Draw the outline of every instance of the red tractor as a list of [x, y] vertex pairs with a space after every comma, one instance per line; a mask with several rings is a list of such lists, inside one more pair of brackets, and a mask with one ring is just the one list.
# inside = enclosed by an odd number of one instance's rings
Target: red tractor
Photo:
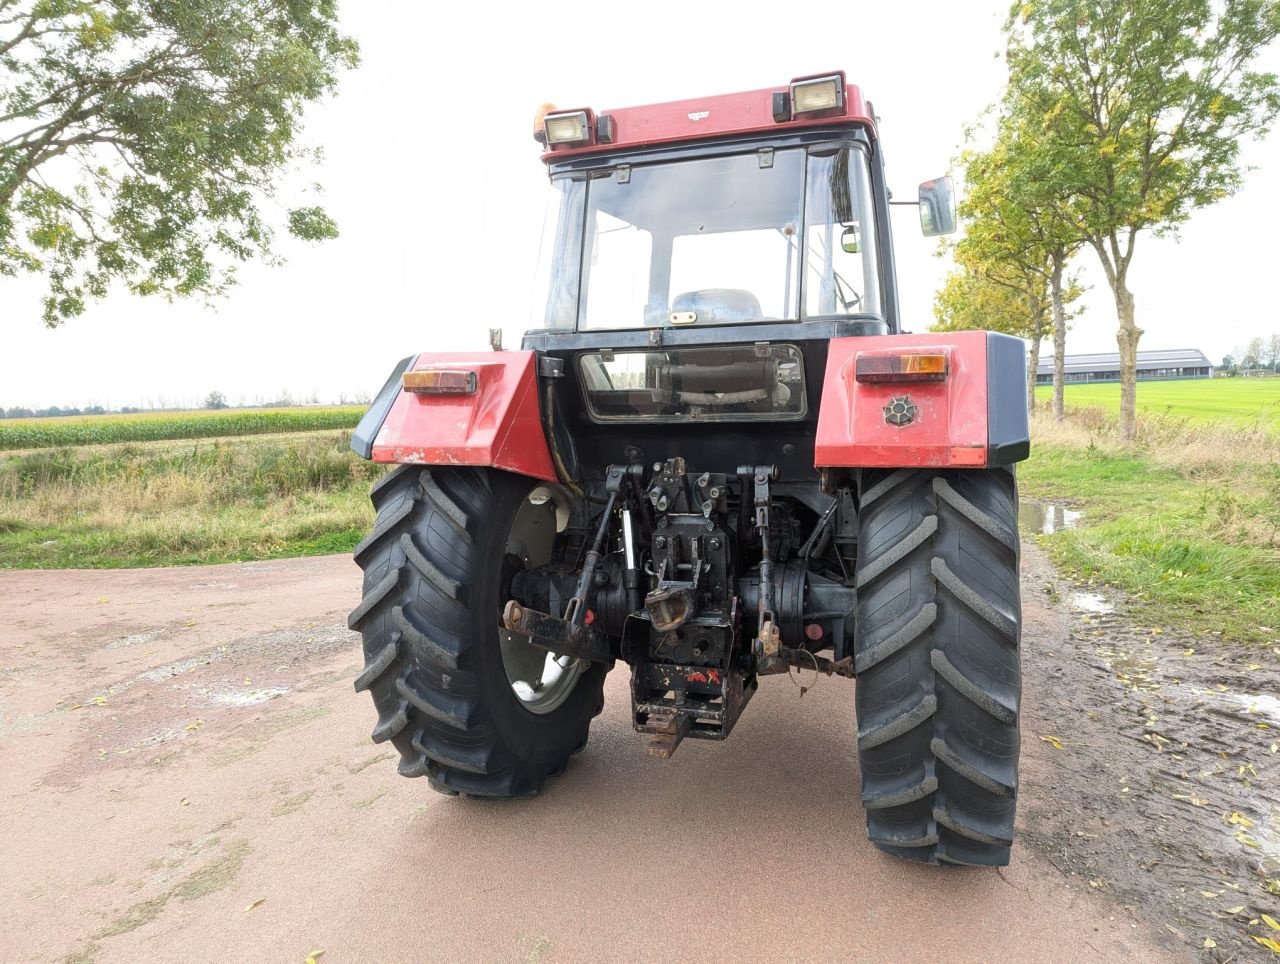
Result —
[[[379, 718], [372, 738], [400, 751], [399, 771], [450, 795], [530, 797], [586, 746], [591, 719], [602, 711], [605, 675], [621, 660], [629, 665], [632, 721], [654, 755], [668, 757], [685, 738], [725, 740], [765, 676], [796, 669], [855, 679], [862, 800], [870, 839], [883, 850], [915, 861], [1005, 865], [1013, 836], [1019, 744], [1019, 545], [1014, 464], [1029, 455], [1025, 355], [1021, 341], [989, 332], [905, 335], [899, 314], [883, 158], [871, 104], [837, 72], [765, 90], [605, 112], [548, 110], [534, 136], [543, 144], [553, 200], [544, 240], [539, 321], [515, 351], [423, 353], [400, 361], [359, 426], [352, 445], [363, 458], [399, 465], [372, 489], [378, 521], [354, 554], [364, 573], [363, 600], [349, 620], [363, 635], [365, 664], [355, 688], [371, 692]], [[919, 210], [926, 235], [955, 229], [950, 179], [921, 184]]]

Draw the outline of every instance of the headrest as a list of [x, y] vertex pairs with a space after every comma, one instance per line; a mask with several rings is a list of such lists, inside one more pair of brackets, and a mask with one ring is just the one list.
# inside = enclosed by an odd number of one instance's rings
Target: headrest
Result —
[[747, 290], [716, 288], [681, 293], [672, 301], [671, 312], [695, 312], [697, 324], [759, 321], [762, 317], [761, 307], [757, 298]]

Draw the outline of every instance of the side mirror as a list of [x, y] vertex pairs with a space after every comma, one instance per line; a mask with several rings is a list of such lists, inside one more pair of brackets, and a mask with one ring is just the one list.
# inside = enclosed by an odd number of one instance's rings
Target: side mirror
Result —
[[930, 237], [953, 233], [957, 226], [957, 214], [953, 182], [951, 176], [945, 176], [920, 183], [918, 204], [922, 232], [926, 237]]

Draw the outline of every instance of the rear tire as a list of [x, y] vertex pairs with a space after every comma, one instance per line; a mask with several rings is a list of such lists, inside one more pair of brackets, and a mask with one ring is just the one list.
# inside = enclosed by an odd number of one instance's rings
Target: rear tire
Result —
[[879, 849], [915, 861], [1002, 866], [1008, 863], [1013, 836], [1019, 744], [1020, 638], [1019, 551], [1016, 484], [1009, 469], [938, 471], [934, 470], [864, 470], [860, 475], [860, 536], [857, 566], [858, 614], [855, 654], [859, 754], [869, 837]]
[[372, 740], [392, 743], [400, 753], [399, 773], [409, 777], [426, 776], [432, 787], [444, 793], [507, 798], [537, 794], [546, 778], [564, 771], [570, 756], [585, 746], [591, 719], [602, 710], [605, 668], [601, 663], [573, 669], [576, 678], [556, 700], [532, 711], [514, 693], [498, 635], [504, 574], [510, 571], [508, 542], [517, 513], [540, 482], [491, 469], [400, 466], [377, 483], [370, 494], [378, 513], [373, 532], [355, 549], [355, 561], [364, 571], [362, 603], [349, 616], [349, 627], [362, 633], [365, 664], [354, 685], [357, 691], [369, 689], [379, 716]]

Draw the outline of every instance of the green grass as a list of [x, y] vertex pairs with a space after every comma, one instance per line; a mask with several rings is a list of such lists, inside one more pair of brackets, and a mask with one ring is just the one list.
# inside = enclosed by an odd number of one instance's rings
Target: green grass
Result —
[[211, 563], [350, 551], [373, 523], [367, 490], [385, 468], [362, 460], [349, 450], [349, 432], [331, 431], [277, 436], [47, 449], [0, 457], [0, 568], [106, 568]]
[[0, 420], [0, 451], [180, 439], [208, 438], [353, 428], [365, 410], [364, 406], [332, 406], [328, 407], [298, 407], [271, 409], [237, 409], [121, 414], [53, 418]]
[[[1256, 424], [1280, 431], [1280, 377], [1264, 378], [1216, 378], [1141, 382], [1137, 387], [1137, 403], [1139, 410], [1152, 414], [1165, 414], [1189, 419], [1196, 422], [1229, 422], [1239, 424]], [[1091, 406], [1117, 411], [1119, 406], [1119, 384], [1067, 384], [1064, 395], [1067, 408]], [[1048, 402], [1052, 396], [1052, 386], [1036, 386], [1037, 399]]]
[[1174, 626], [1200, 634], [1219, 633], [1225, 638], [1251, 642], [1275, 642], [1280, 634], [1280, 460], [1257, 458], [1256, 450], [1239, 459], [1228, 448], [1192, 462], [1179, 460], [1175, 439], [1158, 435], [1147, 447], [1130, 453], [1111, 446], [1101, 438], [1084, 441], [1069, 425], [1060, 431], [1049, 419], [1037, 418], [1031, 459], [1018, 468], [1021, 496], [1064, 502], [1084, 512], [1082, 526], [1038, 538], [1067, 574], [1119, 587], [1131, 600], [1132, 616], [1152, 627]]

